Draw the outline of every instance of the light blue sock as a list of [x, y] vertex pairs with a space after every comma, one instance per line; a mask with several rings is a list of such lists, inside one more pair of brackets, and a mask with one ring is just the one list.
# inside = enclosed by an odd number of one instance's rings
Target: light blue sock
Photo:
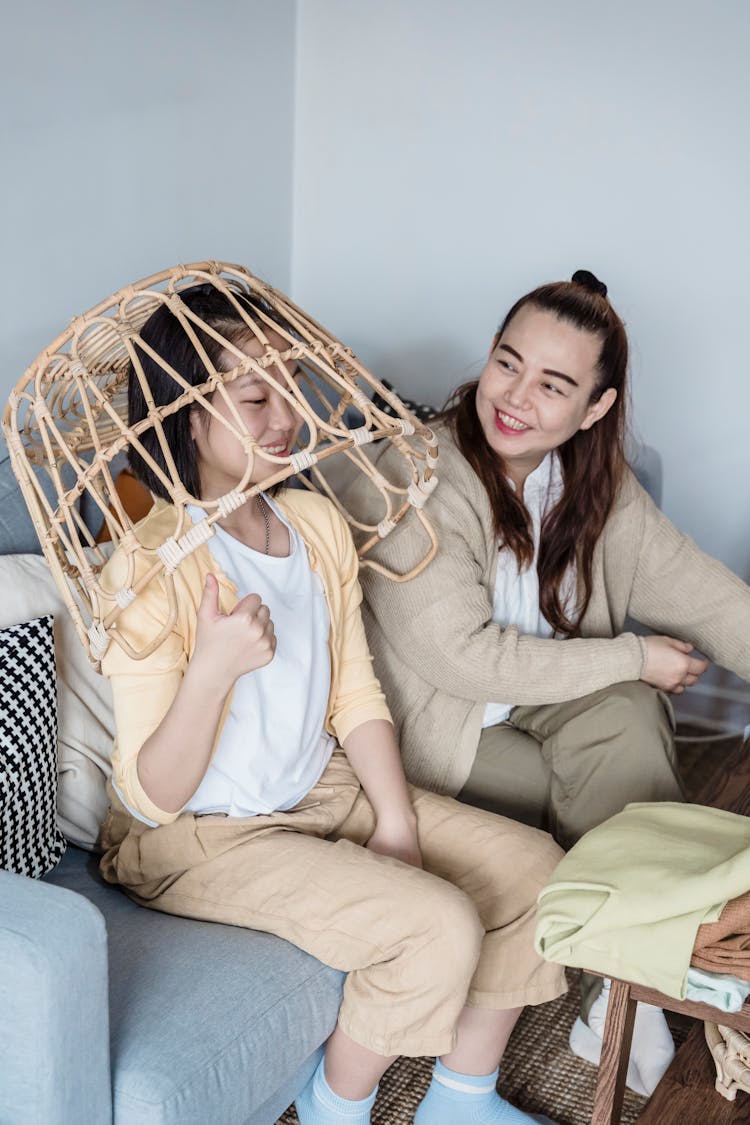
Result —
[[465, 1075], [450, 1070], [438, 1059], [434, 1068], [432, 1081], [415, 1115], [414, 1125], [530, 1125], [534, 1122], [548, 1122], [553, 1125], [549, 1118], [527, 1114], [515, 1108], [496, 1092], [498, 1070], [483, 1076]]
[[370, 1125], [370, 1112], [375, 1101], [378, 1086], [364, 1099], [354, 1101], [340, 1097], [329, 1086], [326, 1079], [323, 1058], [306, 1086], [296, 1099], [295, 1106], [301, 1125]]

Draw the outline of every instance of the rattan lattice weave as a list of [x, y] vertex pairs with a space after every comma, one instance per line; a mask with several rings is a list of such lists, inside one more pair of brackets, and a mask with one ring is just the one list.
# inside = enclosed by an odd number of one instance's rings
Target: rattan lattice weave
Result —
[[[379, 567], [367, 554], [412, 509], [430, 537], [426, 555], [410, 574], [390, 576], [406, 581], [430, 562], [436, 547], [435, 535], [422, 507], [434, 486], [437, 446], [431, 430], [410, 414], [397, 397], [370, 374], [351, 351], [282, 294], [240, 266], [210, 261], [164, 270], [123, 289], [73, 321], [31, 364], [11, 395], [3, 417], [3, 429], [17, 477], [45, 555], [91, 661], [96, 665], [113, 639], [127, 649], [115, 626], [119, 615], [152, 580], [160, 579], [174, 603], [174, 574], [182, 559], [213, 535], [215, 522], [261, 491], [296, 475], [305, 487], [327, 494], [353, 527], [362, 564]], [[162, 421], [166, 414], [195, 403], [240, 440], [247, 455], [247, 470], [229, 494], [209, 502], [186, 493], [163, 438]], [[136, 346], [146, 348], [138, 333], [151, 314], [163, 303], [177, 316], [207, 368], [205, 384], [191, 386], [153, 350], [148, 352], [180, 387], [179, 397], [166, 408], [149, 408], [148, 417], [131, 428], [128, 423], [127, 387], [130, 368], [149, 394]], [[211, 407], [212, 396], [225, 394], [224, 385], [247, 370], [275, 386], [304, 421], [296, 450], [286, 457], [262, 454], [275, 470], [263, 481], [250, 484], [255, 442], [235, 409], [229, 421]], [[148, 569], [135, 568], [134, 557], [146, 551], [115, 487], [115, 468], [132, 447], [156, 470], [174, 505], [174, 529], [166, 541], [151, 551]], [[196, 318], [181, 300], [180, 293], [196, 284], [215, 286], [231, 302], [264, 352], [257, 360]], [[363, 525], [344, 509], [320, 469], [333, 456], [348, 458], [352, 471], [364, 472], [382, 495], [382, 517], [376, 525]], [[92, 509], [112, 541], [129, 559], [128, 578], [113, 598], [98, 580], [109, 551], [97, 544], [90, 516]], [[403, 453], [405, 471], [400, 483], [387, 480], [374, 469], [362, 446], [385, 438]], [[216, 370], [202, 348], [196, 330], [211, 335], [238, 363], [229, 373]], [[161, 472], [142, 444], [142, 435], [155, 428], [165, 455], [167, 473]], [[193, 526], [185, 510], [188, 503], [203, 507], [207, 517]], [[141, 658], [156, 649], [172, 626], [172, 620], [148, 648], [130, 655]], [[292, 380], [285, 365], [293, 359], [302, 372], [301, 380]], [[271, 346], [268, 331], [283, 339], [287, 350]], [[251, 296], [258, 306], [250, 311], [237, 295]], [[389, 413], [373, 404], [372, 392], [388, 404]]]
[[703, 1024], [706, 1041], [713, 1058], [717, 1073], [715, 1088], [727, 1100], [734, 1101], [738, 1090], [750, 1093], [750, 1038], [742, 1031], [708, 1021]]

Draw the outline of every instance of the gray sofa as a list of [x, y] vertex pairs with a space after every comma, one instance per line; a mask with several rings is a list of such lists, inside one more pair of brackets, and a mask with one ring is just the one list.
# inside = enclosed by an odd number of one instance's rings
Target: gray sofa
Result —
[[[304, 1085], [317, 1064], [325, 1040], [335, 1025], [344, 977], [279, 938], [238, 928], [171, 917], [141, 908], [99, 877], [96, 855], [70, 842], [59, 865], [39, 881], [0, 870], [0, 1123], [10, 1125], [272, 1125]], [[0, 464], [0, 555], [38, 551], [38, 544], [6, 461]], [[60, 751], [59, 769], [77, 780], [98, 772], [98, 766], [67, 746]], [[59, 701], [63, 718], [82, 704], [68, 664], [63, 668], [72, 702]], [[76, 820], [74, 797], [58, 815], [63, 829]], [[6, 615], [15, 592], [5, 589]], [[67, 834], [74, 840], [81, 834], [71, 827]]]

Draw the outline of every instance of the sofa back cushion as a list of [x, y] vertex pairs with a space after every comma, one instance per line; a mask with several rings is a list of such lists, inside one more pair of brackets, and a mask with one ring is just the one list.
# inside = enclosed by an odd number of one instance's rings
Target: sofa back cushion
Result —
[[93, 849], [107, 806], [105, 783], [111, 771], [110, 760], [114, 731], [111, 690], [108, 682], [91, 667], [44, 558], [38, 554], [0, 555], [0, 628], [49, 615], [54, 619], [53, 625], [57, 680], [58, 825], [68, 839], [84, 848]]

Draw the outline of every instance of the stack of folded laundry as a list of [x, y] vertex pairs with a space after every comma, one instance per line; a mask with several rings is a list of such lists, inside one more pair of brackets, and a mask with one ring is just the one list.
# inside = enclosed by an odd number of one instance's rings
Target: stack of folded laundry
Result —
[[[726, 1012], [738, 1012], [750, 992], [750, 818], [710, 807], [667, 802], [634, 804], [586, 834], [561, 861], [539, 897], [535, 943], [538, 952], [548, 960], [646, 986], [680, 1000], [702, 1001]], [[674, 1050], [662, 1010], [639, 1003], [626, 1083], [638, 1092], [650, 1094], [667, 1067]], [[570, 1035], [573, 1051], [598, 1062], [608, 999], [607, 980], [589, 1013], [587, 1027], [582, 1029], [580, 1016]], [[576, 1049], [585, 1033], [587, 1050]], [[598, 1050], [587, 1042], [598, 1035]]]
[[714, 973], [727, 973], [750, 982], [750, 890], [726, 903], [717, 921], [702, 924], [698, 929], [691, 959], [692, 966]]
[[[676, 998], [705, 1000], [727, 1010], [736, 1010], [745, 998], [725, 998], [723, 982], [714, 979], [730, 973], [740, 992], [750, 993], [750, 973], [735, 971], [750, 964], [750, 818], [710, 807], [669, 802], [630, 804], [621, 812], [585, 834], [563, 858], [539, 897], [535, 942], [538, 952], [549, 960], [642, 984]], [[695, 994], [715, 984], [715, 997]]]
[[[750, 981], [750, 891], [728, 902], [716, 922], [702, 924], [698, 929], [690, 966], [715, 974], [722, 974], [724, 979]], [[705, 1036], [717, 1069], [716, 1089], [728, 1100], [734, 1100], [738, 1089], [750, 1092], [750, 1040], [744, 1032], [708, 1020], [705, 1024]]]

